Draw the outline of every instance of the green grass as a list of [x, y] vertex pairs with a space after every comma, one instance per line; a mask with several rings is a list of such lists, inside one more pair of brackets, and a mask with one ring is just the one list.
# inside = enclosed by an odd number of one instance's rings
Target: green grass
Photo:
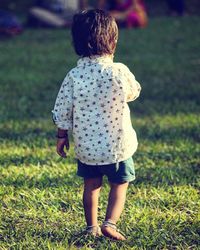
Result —
[[[76, 64], [77, 59], [71, 46], [69, 31], [59, 30], [28, 30], [18, 37], [0, 42], [0, 159], [0, 249], [74, 249], [78, 247], [100, 249], [200, 249], [200, 201], [199, 196], [200, 180], [199, 176], [200, 170], [200, 118], [199, 114], [200, 106], [200, 73], [199, 69], [200, 63], [199, 38], [200, 32], [199, 17], [169, 18], [153, 18], [145, 30], [120, 30], [120, 38], [115, 60], [120, 61], [128, 65], [142, 85], [142, 92], [141, 97], [130, 105], [132, 113], [132, 121], [138, 135], [139, 147], [134, 157], [136, 172], [136, 181], [130, 185], [125, 209], [119, 222], [119, 228], [126, 233], [128, 240], [124, 243], [111, 241], [105, 238], [95, 239], [82, 235], [76, 236], [85, 226], [82, 204], [82, 180], [76, 177], [76, 165], [72, 141], [68, 159], [63, 160], [55, 154], [55, 128], [51, 120], [51, 112], [59, 86], [67, 71]], [[105, 213], [109, 188], [106, 178], [100, 199], [99, 212], [99, 220], [103, 221]]]

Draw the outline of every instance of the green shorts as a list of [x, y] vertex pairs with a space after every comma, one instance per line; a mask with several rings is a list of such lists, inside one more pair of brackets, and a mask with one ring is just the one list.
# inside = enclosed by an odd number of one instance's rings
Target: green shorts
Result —
[[88, 165], [78, 160], [78, 166], [77, 175], [84, 178], [88, 179], [89, 178], [96, 178], [103, 177], [105, 174], [107, 177], [109, 182], [116, 183], [132, 182], [135, 178], [135, 172], [134, 163], [132, 157], [131, 157], [126, 160], [122, 161], [117, 164], [115, 163], [104, 165]]

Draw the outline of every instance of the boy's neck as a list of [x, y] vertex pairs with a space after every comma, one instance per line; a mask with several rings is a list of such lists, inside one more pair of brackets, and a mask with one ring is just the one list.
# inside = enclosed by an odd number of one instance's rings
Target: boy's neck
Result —
[[105, 57], [109, 57], [113, 59], [114, 58], [114, 54], [103, 54], [101, 55], [94, 55], [82, 57], [80, 58], [88, 58], [86, 57], [91, 58]]

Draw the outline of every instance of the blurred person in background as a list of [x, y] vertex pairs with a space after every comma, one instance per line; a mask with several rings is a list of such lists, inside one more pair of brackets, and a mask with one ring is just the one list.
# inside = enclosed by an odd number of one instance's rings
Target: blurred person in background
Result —
[[73, 15], [80, 9], [80, 5], [79, 0], [36, 0], [34, 5], [33, 6], [29, 11], [27, 25], [33, 27], [54, 27], [58, 28], [68, 26], [72, 25], [71, 24]]
[[141, 0], [114, 0], [116, 1], [112, 1], [112, 8], [111, 12], [110, 12], [119, 24], [129, 28], [134, 27], [144, 27], [146, 26], [148, 21], [147, 14], [144, 2]]
[[[102, 0], [98, 0], [100, 1], [96, 1], [96, 7], [100, 9], [109, 10], [111, 15], [114, 17], [119, 25], [122, 26], [130, 28], [133, 27], [144, 27], [146, 26], [148, 21], [146, 9], [145, 5], [143, 0], [108, 0], [110, 1]], [[82, 9], [87, 9], [88, 7], [88, 1], [86, 0], [82, 0]]]

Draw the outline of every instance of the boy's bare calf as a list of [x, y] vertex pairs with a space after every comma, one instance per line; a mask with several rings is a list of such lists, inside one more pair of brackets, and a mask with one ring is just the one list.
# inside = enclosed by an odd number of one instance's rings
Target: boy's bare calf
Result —
[[128, 186], [129, 182], [124, 182], [126, 183], [118, 184], [114, 183], [110, 183], [111, 188], [110, 190], [107, 209], [105, 222], [103, 224], [101, 229], [103, 234], [107, 237], [117, 240], [125, 240], [125, 237], [119, 232], [117, 230], [116, 224], [119, 219], [124, 207], [125, 202], [126, 198], [126, 193]]
[[84, 179], [84, 184], [83, 203], [84, 207], [85, 215], [87, 226], [98, 226], [98, 218], [97, 220], [98, 212], [98, 202], [99, 194], [101, 189], [102, 183], [102, 177], [98, 178]]

